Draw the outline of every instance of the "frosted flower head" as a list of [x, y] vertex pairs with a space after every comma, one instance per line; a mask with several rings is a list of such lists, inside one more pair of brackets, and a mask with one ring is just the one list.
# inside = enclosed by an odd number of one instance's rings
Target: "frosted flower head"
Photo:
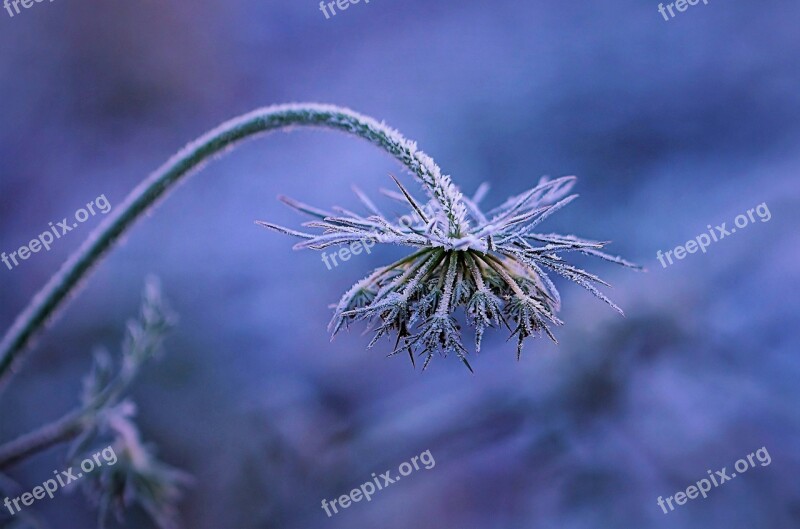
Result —
[[323, 230], [318, 235], [297, 231], [266, 222], [258, 222], [267, 228], [304, 239], [293, 248], [318, 250], [358, 242], [410, 246], [414, 251], [406, 257], [374, 271], [351, 287], [336, 304], [330, 329], [333, 335], [354, 322], [365, 319], [371, 326], [374, 334], [370, 348], [383, 336], [395, 336], [395, 345], [391, 354], [406, 352], [415, 363], [415, 355], [424, 357], [423, 370], [438, 351], [443, 356], [453, 352], [471, 370], [461, 336], [461, 328], [453, 313], [464, 308], [466, 324], [475, 328], [475, 351], [479, 351], [484, 330], [505, 325], [516, 339], [518, 359], [526, 339], [544, 334], [556, 341], [550, 327], [563, 324], [556, 315], [560, 308], [560, 296], [547, 272], [560, 275], [580, 285], [621, 313], [620, 309], [594, 286], [607, 284], [594, 275], [567, 263], [560, 255], [569, 252], [579, 252], [633, 268], [638, 266], [600, 251], [606, 243], [539, 231], [540, 224], [578, 196], [569, 194], [576, 177], [542, 178], [536, 187], [510, 198], [499, 206], [484, 212], [479, 206], [489, 187], [484, 183], [471, 199], [462, 196], [446, 176], [450, 200], [445, 207], [434, 192], [425, 204], [419, 202], [395, 179], [399, 192], [383, 191], [387, 196], [408, 206], [411, 211], [399, 219], [389, 220], [361, 190], [353, 189], [368, 212], [362, 215], [335, 206], [330, 213], [284, 197], [279, 197], [285, 204], [315, 219], [302, 226]]

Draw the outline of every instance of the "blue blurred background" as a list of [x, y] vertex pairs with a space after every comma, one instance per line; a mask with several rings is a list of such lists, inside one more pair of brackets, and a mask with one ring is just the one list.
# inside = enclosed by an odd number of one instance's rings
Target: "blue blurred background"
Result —
[[[424, 374], [402, 357], [385, 358], [389, 341], [368, 352], [359, 328], [328, 341], [329, 307], [351, 283], [404, 250], [375, 248], [328, 271], [317, 252], [291, 252], [293, 241], [255, 226], [258, 218], [296, 227], [303, 220], [274, 200], [280, 192], [315, 205], [357, 207], [351, 183], [375, 195], [399, 166], [369, 144], [332, 132], [301, 130], [257, 139], [207, 167], [154, 211], [96, 271], [86, 287], [46, 335], [0, 402], [0, 442], [32, 429], [74, 407], [95, 344], [116, 349], [127, 319], [136, 313], [144, 277], [154, 272], [180, 319], [160, 362], [149, 365], [133, 392], [144, 433], [165, 460], [196, 477], [179, 508], [187, 528], [622, 528], [800, 528], [800, 376], [798, 311], [800, 82], [799, 4], [791, 1], [709, 0], [665, 22], [653, 1], [568, 2], [371, 0], [326, 20], [315, 1], [41, 2], [11, 18], [0, 12], [0, 251], [10, 252], [103, 193], [114, 207], [146, 175], [182, 145], [223, 120], [262, 105], [305, 100], [342, 104], [385, 121], [419, 143], [470, 194], [484, 179], [492, 184], [487, 204], [532, 186], [541, 175], [578, 175], [579, 200], [548, 221], [546, 229], [614, 242], [609, 249], [649, 267], [642, 275], [601, 262], [581, 262], [613, 284], [609, 294], [627, 313], [622, 318], [577, 286], [559, 282], [564, 300], [558, 347], [542, 339], [528, 343], [519, 363], [504, 330], [489, 334], [470, 374], [455, 358], [435, 359]], [[102, 219], [96, 217], [12, 270], [0, 266], [0, 327], [6, 329], [28, 300]], [[429, 448], [437, 464], [329, 518], [319, 506]], [[773, 460], [665, 515], [655, 502], [763, 447]], [[654, 257], [765, 201], [772, 216], [664, 269]], [[61, 494], [34, 507], [46, 527], [92, 528], [95, 515], [79, 494]], [[63, 447], [11, 469], [8, 476], [29, 490], [63, 465]], [[133, 512], [126, 527], [151, 527], [144, 515]]]

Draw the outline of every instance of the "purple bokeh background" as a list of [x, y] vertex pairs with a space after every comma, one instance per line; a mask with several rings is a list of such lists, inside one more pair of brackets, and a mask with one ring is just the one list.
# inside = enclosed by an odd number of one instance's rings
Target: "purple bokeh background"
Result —
[[[165, 357], [147, 368], [133, 393], [146, 439], [158, 445], [161, 457], [197, 479], [180, 506], [187, 528], [384, 528], [795, 528], [800, 526], [800, 376], [798, 315], [800, 80], [799, 4], [791, 1], [708, 1], [664, 22], [654, 2], [432, 2], [373, 0], [326, 20], [312, 1], [41, 2], [11, 19], [0, 10], [0, 251], [10, 252], [103, 193], [115, 207], [138, 182], [182, 145], [227, 118], [263, 105], [295, 101], [338, 103], [385, 121], [419, 143], [468, 194], [484, 180], [493, 185], [487, 201], [496, 203], [534, 184], [541, 175], [578, 175], [581, 198], [547, 222], [547, 229], [613, 242], [609, 250], [648, 266], [642, 275], [601, 262], [579, 261], [614, 285], [609, 294], [627, 313], [623, 319], [579, 287], [558, 282], [564, 301], [558, 347], [543, 340], [528, 343], [519, 363], [503, 329], [488, 335], [471, 376], [455, 358], [435, 359], [423, 375], [403, 357], [384, 358], [389, 341], [368, 352], [359, 328], [328, 341], [329, 307], [351, 283], [404, 250], [376, 249], [328, 271], [317, 252], [291, 252], [291, 240], [255, 226], [258, 218], [296, 227], [303, 220], [274, 200], [279, 192], [319, 206], [357, 207], [351, 183], [376, 196], [399, 166], [369, 144], [336, 133], [305, 130], [259, 138], [210, 165], [151, 213], [98, 268], [86, 287], [39, 342], [25, 369], [0, 399], [0, 442], [32, 429], [74, 407], [95, 344], [116, 348], [148, 273], [157, 274], [181, 322], [167, 341]], [[0, 265], [0, 326], [5, 330], [30, 298], [100, 221], [96, 217], [12, 271]], [[320, 505], [429, 448], [437, 464], [328, 519]], [[773, 461], [664, 516], [656, 497], [669, 496], [764, 445]], [[766, 201], [772, 216], [664, 269], [654, 257]], [[95, 515], [79, 494], [61, 494], [34, 507], [46, 527], [92, 528]], [[8, 476], [29, 490], [63, 465], [63, 447], [11, 469]], [[131, 512], [127, 527], [151, 527], [141, 513]]]

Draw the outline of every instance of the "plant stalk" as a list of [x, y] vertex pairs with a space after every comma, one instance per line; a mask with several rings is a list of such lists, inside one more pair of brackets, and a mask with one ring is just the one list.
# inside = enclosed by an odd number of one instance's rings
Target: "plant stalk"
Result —
[[423, 185], [430, 196], [439, 203], [451, 223], [450, 232], [458, 236], [467, 228], [458, 212], [464, 208], [460, 194], [432, 160], [398, 132], [372, 119], [345, 108], [316, 104], [292, 104], [264, 107], [226, 122], [184, 147], [134, 189], [126, 198], [89, 236], [42, 288], [19, 315], [0, 343], [0, 393], [19, 368], [19, 363], [35, 335], [58, 313], [80, 284], [126, 231], [177, 184], [215, 156], [244, 140], [266, 132], [298, 126], [312, 126], [330, 128], [358, 136], [383, 149], [402, 163]]
[[0, 446], [0, 469], [5, 468], [25, 459], [31, 455], [63, 442], [71, 440], [83, 431], [86, 414], [86, 410], [78, 409], [67, 414], [63, 417], [36, 430], [21, 436]]

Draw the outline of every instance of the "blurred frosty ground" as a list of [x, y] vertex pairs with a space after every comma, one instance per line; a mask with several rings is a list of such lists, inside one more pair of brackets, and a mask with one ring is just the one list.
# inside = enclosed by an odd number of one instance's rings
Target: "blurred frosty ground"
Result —
[[[471, 377], [455, 358], [435, 359], [425, 374], [413, 371], [406, 358], [384, 359], [389, 343], [369, 352], [358, 328], [330, 343], [326, 330], [329, 308], [347, 286], [399, 252], [381, 248], [327, 271], [316, 253], [292, 253], [291, 241], [254, 226], [255, 218], [296, 226], [301, 220], [273, 199], [280, 192], [313, 204], [357, 205], [348, 188], [353, 182], [373, 196], [398, 166], [368, 145], [334, 133], [301, 131], [258, 139], [210, 166], [163, 204], [100, 268], [60, 321], [40, 341], [35, 355], [0, 404], [0, 440], [28, 430], [73, 406], [94, 344], [116, 345], [148, 271], [156, 273], [181, 320], [161, 363], [150, 367], [134, 392], [146, 437], [159, 445], [163, 458], [197, 477], [181, 508], [188, 527], [578, 528], [713, 527], [786, 529], [800, 526], [800, 435], [797, 294], [800, 105], [796, 1], [715, 2], [665, 23], [652, 2], [464, 2], [442, 6], [418, 1], [377, 3], [326, 21], [314, 2], [53, 2], [0, 23], [0, 227], [0, 250], [13, 250], [37, 235], [42, 224], [104, 193], [113, 205], [178, 147], [224, 119], [267, 103], [310, 100], [338, 103], [385, 120], [421, 145], [469, 193], [484, 179], [493, 184], [487, 204], [530, 186], [541, 175], [577, 174], [580, 199], [548, 221], [547, 229], [615, 241], [609, 248], [650, 268], [640, 275], [601, 263], [582, 263], [615, 285], [609, 294], [628, 314], [623, 319], [578, 287], [561, 283], [566, 325], [556, 331], [561, 344], [529, 343], [519, 364], [502, 330], [489, 335]], [[12, 271], [0, 269], [0, 323], [4, 329], [83, 237], [74, 237]], [[761, 202], [768, 202], [773, 218], [663, 270], [654, 256]], [[438, 464], [329, 519], [319, 505], [428, 448]], [[656, 502], [765, 445], [773, 460], [665, 516]], [[42, 519], [65, 529], [92, 527], [93, 514], [79, 495], [61, 495], [36, 507]], [[9, 472], [28, 489], [61, 467], [59, 449]], [[146, 527], [142, 517], [133, 515], [128, 526]]]

